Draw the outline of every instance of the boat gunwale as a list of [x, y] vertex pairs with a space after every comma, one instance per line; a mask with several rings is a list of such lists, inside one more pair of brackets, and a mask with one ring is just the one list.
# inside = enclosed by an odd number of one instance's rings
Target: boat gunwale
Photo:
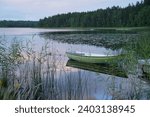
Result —
[[106, 58], [111, 57], [109, 58], [114, 57], [118, 56], [116, 55], [109, 55], [103, 56], [105, 55], [100, 55], [98, 57], [98, 53], [96, 57], [96, 54], [93, 54], [93, 57], [92, 54], [90, 55], [85, 54], [87, 53], [83, 54], [85, 53], [78, 53], [66, 52], [66, 54], [68, 54], [81, 57], [85, 57], [98, 58], [104, 58], [108, 57]]

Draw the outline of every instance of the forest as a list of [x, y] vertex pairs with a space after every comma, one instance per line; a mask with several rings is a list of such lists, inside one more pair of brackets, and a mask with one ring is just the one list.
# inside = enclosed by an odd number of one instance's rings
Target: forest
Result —
[[150, 26], [150, 0], [143, 0], [145, 1], [138, 2], [135, 4], [129, 4], [127, 7], [123, 8], [122, 8], [118, 6], [114, 6], [110, 8], [109, 7], [105, 9], [99, 9], [95, 11], [83, 12], [76, 12], [64, 14], [59, 14], [52, 16], [46, 17], [43, 19], [38, 20], [40, 21], [9, 21], [3, 20], [5, 21], [0, 21], [0, 27], [135, 27]]
[[10, 21], [2, 20], [4, 21], [0, 21], [0, 27], [37, 27], [38, 25], [38, 21]]
[[136, 5], [132, 4], [130, 4], [126, 7], [124, 8], [118, 7], [120, 6], [115, 6], [111, 8], [101, 9], [99, 9], [95, 11], [87, 12], [83, 12], [79, 13], [77, 12], [64, 14], [60, 14], [50, 17], [45, 17], [44, 19], [40, 19], [39, 24], [40, 27], [129, 27], [146, 26], [150, 26], [150, 0], [144, 0], [146, 1], [137, 2]]

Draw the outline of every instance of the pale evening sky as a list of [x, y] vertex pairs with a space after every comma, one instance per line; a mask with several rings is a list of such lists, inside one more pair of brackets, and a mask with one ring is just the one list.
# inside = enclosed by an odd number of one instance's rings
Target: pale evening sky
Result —
[[140, 0], [0, 0], [0, 20], [38, 20], [41, 18], [42, 18], [58, 14], [72, 12], [73, 12], [92, 11], [97, 9], [111, 7], [115, 5], [115, 6], [119, 6], [124, 7], [131, 3], [135, 4], [138, 1], [142, 1]]

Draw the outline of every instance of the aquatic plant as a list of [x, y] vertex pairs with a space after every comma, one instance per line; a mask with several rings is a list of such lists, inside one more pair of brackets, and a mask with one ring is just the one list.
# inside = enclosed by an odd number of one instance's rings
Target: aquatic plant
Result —
[[[39, 51], [34, 50], [33, 46], [31, 41], [26, 42], [23, 44], [15, 39], [10, 43], [12, 44], [7, 44], [6, 39], [1, 39], [0, 42], [0, 99], [21, 99], [25, 100], [42, 99], [70, 99], [68, 100], [75, 99], [93, 99], [95, 98], [90, 96], [92, 89], [88, 87], [90, 85], [89, 77], [86, 73], [81, 70], [72, 71], [71, 69], [64, 67], [64, 63], [62, 55], [58, 54], [49, 44], [49, 40], [46, 40], [45, 43]], [[131, 65], [134, 69], [140, 54], [137, 55], [135, 47], [138, 42], [134, 42], [126, 47], [125, 46], [124, 52], [129, 53], [125, 57], [121, 62], [126, 70], [130, 71]], [[112, 99], [117, 99], [118, 96], [120, 99], [140, 99], [141, 95], [140, 95], [141, 86], [135, 83], [135, 87], [131, 87], [132, 91], [124, 93], [124, 89], [121, 93], [122, 86], [120, 86], [120, 90], [116, 90], [111, 87], [113, 91], [113, 95]], [[137, 82], [133, 80], [131, 84]], [[126, 94], [126, 98], [122, 97]], [[96, 77], [100, 77], [99, 75]], [[61, 67], [61, 69], [58, 68]], [[116, 86], [115, 82], [114, 83]], [[137, 89], [138, 86], [138, 91]]]
[[[141, 33], [137, 39], [135, 40], [133, 40], [125, 46], [124, 47], [122, 53], [124, 53], [126, 55], [124, 60], [123, 63], [126, 68], [124, 68], [129, 70], [127, 71], [131, 71], [135, 73], [136, 75], [138, 71], [139, 74], [139, 69], [141, 69], [142, 75], [149, 74], [148, 71], [146, 74], [143, 70], [143, 66], [145, 65], [141, 65], [139, 62], [139, 60], [144, 60], [145, 62], [146, 67], [149, 64], [148, 61], [150, 58], [150, 37], [149, 39], [150, 35], [148, 31], [147, 33]], [[149, 79], [148, 75], [145, 76]]]
[[[0, 41], [1, 42], [0, 59], [0, 99], [16, 99], [23, 100], [44, 99], [83, 99], [84, 91], [85, 90], [84, 83], [82, 83], [81, 75], [80, 73], [76, 76], [73, 74], [64, 70], [62, 70], [66, 68], [64, 68], [60, 71], [58, 71], [57, 67], [59, 67], [62, 61], [62, 58], [53, 51], [51, 49], [47, 42], [43, 46], [40, 51], [36, 51], [32, 48], [33, 46], [31, 41], [26, 42], [26, 43], [25, 47], [21, 42], [19, 42], [15, 40], [9, 45], [11, 46], [2, 46], [4, 45], [8, 45], [6, 41]], [[74, 82], [76, 84], [71, 84]]]

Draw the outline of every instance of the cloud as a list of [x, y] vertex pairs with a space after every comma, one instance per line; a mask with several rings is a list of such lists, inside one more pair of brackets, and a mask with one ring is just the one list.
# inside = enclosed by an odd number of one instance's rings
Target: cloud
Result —
[[35, 20], [38, 20], [46, 16], [51, 16], [60, 13], [74, 12], [77, 11], [79, 12], [84, 11], [88, 11], [95, 10], [101, 8], [106, 8], [106, 7], [115, 5], [126, 6], [130, 3], [138, 1], [139, 0], [0, 0], [0, 19], [10, 18], [11, 19]]

